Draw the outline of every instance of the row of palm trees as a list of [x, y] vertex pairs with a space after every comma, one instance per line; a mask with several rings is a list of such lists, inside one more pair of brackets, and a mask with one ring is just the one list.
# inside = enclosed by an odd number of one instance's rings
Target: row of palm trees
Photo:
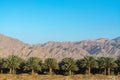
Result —
[[89, 74], [90, 75], [93, 70], [93, 73], [97, 74], [100, 73], [98, 74], [110, 75], [110, 74], [112, 70], [115, 74], [119, 74], [120, 72], [120, 56], [116, 59], [108, 57], [100, 57], [96, 58], [92, 56], [85, 56], [85, 57], [81, 59], [75, 60], [72, 58], [65, 58], [58, 62], [55, 58], [48, 58], [43, 62], [40, 58], [36, 57], [31, 57], [27, 59], [23, 59], [15, 55], [10, 55], [9, 57], [5, 58], [0, 58], [0, 67], [1, 73], [9, 72], [10, 74], [17, 73], [28, 73], [30, 72], [33, 76], [35, 73], [39, 73], [44, 74], [49, 73], [51, 76], [53, 73], [60, 74], [64, 74], [69, 73], [67, 74], [72, 75], [73, 73], [77, 73], [76, 74], [85, 72], [85, 74]]

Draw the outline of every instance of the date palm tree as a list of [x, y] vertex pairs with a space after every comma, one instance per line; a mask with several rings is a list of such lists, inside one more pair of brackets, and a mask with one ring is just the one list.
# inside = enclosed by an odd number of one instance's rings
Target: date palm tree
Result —
[[8, 68], [9, 70], [10, 75], [11, 74], [14, 73], [15, 69], [19, 68], [22, 60], [21, 58], [15, 55], [11, 55], [7, 58], [3, 59], [3, 66], [4, 68]]
[[98, 57], [97, 61], [99, 69], [99, 73], [101, 74], [102, 73], [102, 69], [104, 69], [104, 74], [106, 74], [106, 62], [105, 57]]
[[68, 71], [69, 75], [73, 74], [72, 73], [72, 71], [77, 71], [78, 69], [77, 65], [76, 64], [76, 63], [73, 58], [66, 58], [62, 59], [62, 60], [59, 64], [60, 68], [65, 71]]
[[118, 70], [117, 70], [119, 74], [120, 72], [120, 54], [117, 58], [116, 62], [118, 66]]
[[82, 58], [81, 65], [83, 68], [86, 68], [86, 74], [87, 72], [90, 76], [91, 70], [91, 68], [97, 68], [98, 66], [98, 65], [95, 58], [91, 56], [85, 56], [83, 60]]
[[31, 57], [26, 61], [27, 62], [23, 64], [25, 64], [24, 69], [25, 70], [30, 70], [32, 75], [36, 74], [35, 73], [35, 71], [41, 71], [42, 61], [40, 58], [35, 57]]
[[117, 67], [118, 66], [117, 63], [116, 63], [114, 58], [107, 57], [105, 58], [107, 71], [108, 75], [110, 75], [111, 71], [111, 69], [113, 69]]
[[2, 69], [3, 65], [2, 67], [3, 63], [3, 59], [1, 57], [0, 60], [0, 69], [2, 74]]
[[54, 58], [47, 58], [44, 63], [45, 64], [45, 68], [48, 69], [49, 69], [49, 72], [51, 76], [53, 72], [53, 69], [58, 69], [58, 63], [56, 59]]

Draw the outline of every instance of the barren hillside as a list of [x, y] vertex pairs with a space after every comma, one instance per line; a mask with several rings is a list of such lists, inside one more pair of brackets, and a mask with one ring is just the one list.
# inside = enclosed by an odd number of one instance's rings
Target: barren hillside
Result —
[[106, 38], [102, 38], [94, 40], [85, 40], [77, 42], [50, 42], [43, 44], [31, 45], [23, 43], [23, 42], [16, 39], [5, 36], [1, 34], [0, 35], [0, 56], [3, 57], [7, 57], [9, 55], [13, 55], [11, 54], [17, 55], [24, 58], [28, 58], [32, 56], [39, 57], [43, 59], [45, 59], [49, 57], [53, 57], [58, 59], [60, 60], [65, 57], [81, 58], [87, 55], [104, 56], [116, 57], [116, 56], [120, 55], [120, 37], [116, 38], [111, 40]]

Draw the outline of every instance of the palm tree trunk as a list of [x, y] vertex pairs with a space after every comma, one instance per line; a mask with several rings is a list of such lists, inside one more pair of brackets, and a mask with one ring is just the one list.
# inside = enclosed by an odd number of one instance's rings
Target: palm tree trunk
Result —
[[110, 75], [110, 68], [108, 68], [108, 75]]
[[86, 68], [85, 74], [88, 74], [88, 68]]
[[69, 76], [71, 76], [72, 75], [72, 71], [70, 69], [69, 71]]
[[99, 68], [99, 74], [101, 74], [101, 68]]
[[88, 71], [89, 76], [91, 72], [91, 68], [89, 66]]
[[35, 73], [33, 69], [32, 70], [32, 75], [36, 74]]
[[1, 73], [2, 75], [3, 71], [1, 68]]
[[13, 68], [12, 73], [13, 75], [15, 72]]
[[52, 68], [49, 68], [50, 75], [52, 75]]
[[106, 68], [104, 68], [104, 75], [106, 75]]
[[15, 74], [15, 68], [13, 68], [12, 71], [13, 74]]
[[12, 68], [9, 69], [9, 74], [12, 74]]

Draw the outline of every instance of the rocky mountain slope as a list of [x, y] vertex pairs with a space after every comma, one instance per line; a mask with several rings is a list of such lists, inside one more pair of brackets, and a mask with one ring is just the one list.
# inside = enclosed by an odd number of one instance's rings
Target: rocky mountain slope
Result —
[[58, 59], [61, 60], [61, 59], [66, 57], [70, 57], [77, 58], [75, 59], [81, 58], [87, 55], [101, 56], [118, 57], [116, 56], [120, 55], [120, 37], [116, 38], [111, 40], [106, 38], [102, 38], [94, 40], [85, 40], [78, 42], [50, 42], [43, 44], [32, 45], [26, 44], [16, 39], [15, 39], [5, 36], [1, 34], [0, 35], [0, 57], [7, 57], [9, 55], [17, 55], [23, 58], [28, 58], [33, 56], [35, 57], [39, 57], [44, 60], [45, 59], [49, 57], [53, 57]]

